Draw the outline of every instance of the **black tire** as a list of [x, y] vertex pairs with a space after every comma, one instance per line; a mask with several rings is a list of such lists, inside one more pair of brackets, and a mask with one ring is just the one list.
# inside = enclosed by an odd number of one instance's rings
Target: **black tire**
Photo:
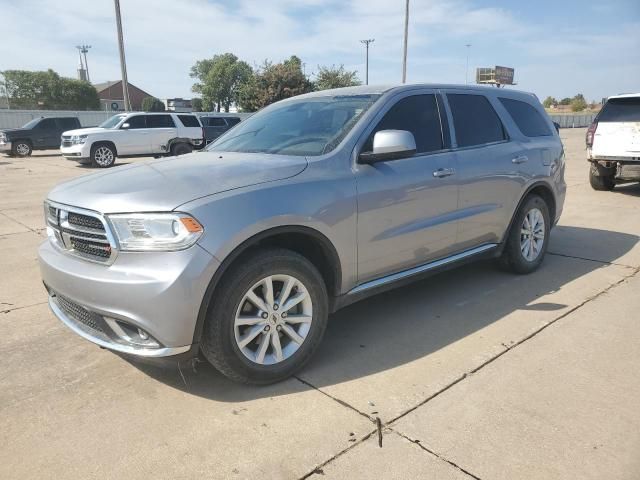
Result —
[[[548, 246], [551, 222], [549, 213], [549, 209], [545, 201], [538, 195], [532, 194], [525, 199], [516, 213], [511, 227], [505, 242], [505, 246], [499, 261], [500, 266], [504, 269], [515, 273], [522, 274], [530, 273], [536, 270], [542, 262]], [[534, 259], [530, 260], [526, 258], [521, 248], [522, 232], [527, 214], [536, 208], [541, 213], [544, 220], [544, 235], [542, 247], [537, 255]]]
[[193, 149], [191, 145], [187, 143], [180, 142], [175, 144], [171, 146], [171, 155], [174, 156], [182, 155], [186, 154], [191, 153]]
[[[321, 341], [327, 325], [328, 309], [328, 295], [322, 276], [311, 262], [296, 252], [279, 248], [270, 248], [251, 251], [225, 274], [213, 296], [207, 316], [201, 343], [201, 349], [205, 357], [216, 369], [229, 378], [239, 383], [266, 384], [277, 382], [291, 376], [297, 371], [311, 358]], [[269, 275], [290, 275], [302, 282], [308, 293], [312, 303], [312, 319], [309, 330], [304, 340], [292, 355], [277, 363], [270, 365], [262, 365], [251, 360], [243, 354], [236, 340], [234, 326], [236, 314], [246, 293], [258, 282]], [[256, 341], [263, 337], [261, 332]], [[286, 338], [281, 331], [282, 338]]]
[[12, 149], [11, 151], [13, 156], [20, 157], [27, 157], [32, 155], [32, 147], [31, 143], [27, 140], [17, 140], [12, 143]]
[[615, 185], [615, 178], [616, 168], [607, 168], [595, 163], [591, 163], [589, 174], [589, 179], [591, 187], [595, 190], [600, 191], [610, 191], [614, 189]]
[[115, 163], [117, 157], [116, 152], [114, 148], [111, 144], [105, 143], [97, 143], [91, 146], [90, 156], [91, 166], [99, 168], [108, 168], [112, 167]]

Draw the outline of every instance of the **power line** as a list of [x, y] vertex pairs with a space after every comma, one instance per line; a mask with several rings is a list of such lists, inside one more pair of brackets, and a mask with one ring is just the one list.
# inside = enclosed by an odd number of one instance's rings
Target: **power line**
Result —
[[368, 85], [368, 81], [369, 61], [369, 45], [375, 41], [375, 39], [367, 39], [363, 40], [360, 40], [361, 43], [365, 44], [366, 48], [366, 57], [365, 76], [365, 85]]

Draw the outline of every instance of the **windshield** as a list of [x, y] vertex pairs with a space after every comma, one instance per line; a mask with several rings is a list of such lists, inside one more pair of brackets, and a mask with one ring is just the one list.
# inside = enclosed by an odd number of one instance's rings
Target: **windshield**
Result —
[[273, 104], [244, 121], [210, 144], [207, 150], [214, 151], [263, 153], [305, 156], [318, 156], [329, 152], [334, 149], [347, 134], [366, 110], [378, 99], [381, 95], [346, 95], [340, 96], [313, 97]]
[[115, 115], [111, 117], [99, 125], [99, 127], [104, 128], [114, 128], [120, 121], [126, 117], [126, 115], [122, 114], [118, 114], [120, 115]]
[[25, 124], [24, 124], [22, 128], [29, 129], [33, 128], [36, 125], [40, 122], [41, 118], [37, 118], [31, 120]]

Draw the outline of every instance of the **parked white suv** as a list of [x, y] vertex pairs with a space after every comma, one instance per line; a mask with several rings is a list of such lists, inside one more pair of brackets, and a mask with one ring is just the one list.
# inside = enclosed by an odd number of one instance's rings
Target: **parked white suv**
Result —
[[113, 166], [117, 157], [180, 155], [189, 153], [194, 149], [202, 148], [204, 144], [204, 131], [198, 118], [191, 114], [163, 113], [121, 113], [113, 116], [97, 127], [67, 131], [62, 134], [60, 150], [63, 156], [86, 164], [90, 163], [96, 167], [105, 168]]
[[590, 184], [596, 190], [613, 190], [617, 181], [640, 181], [640, 93], [620, 95], [610, 97], [587, 131], [586, 141], [588, 160], [591, 164], [590, 169]]

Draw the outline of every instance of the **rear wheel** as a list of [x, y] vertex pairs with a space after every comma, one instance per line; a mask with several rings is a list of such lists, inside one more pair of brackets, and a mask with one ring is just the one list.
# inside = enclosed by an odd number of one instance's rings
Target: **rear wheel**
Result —
[[172, 144], [171, 151], [172, 156], [175, 156], [187, 154], [192, 152], [192, 146], [186, 143], [178, 143], [173, 145]]
[[601, 191], [610, 191], [614, 189], [615, 185], [615, 180], [616, 168], [614, 167], [607, 168], [595, 163], [591, 163], [589, 175], [590, 184], [594, 190]]
[[320, 274], [313, 264], [304, 257], [292, 251], [273, 248], [253, 252], [226, 274], [213, 298], [204, 331], [201, 346], [204, 356], [222, 373], [233, 380], [243, 383], [266, 384], [276, 382], [292, 375], [304, 365], [314, 353], [322, 338], [326, 328], [328, 312], [326, 287]]
[[513, 272], [522, 274], [529, 273], [537, 269], [542, 262], [547, 249], [551, 222], [548, 207], [545, 201], [539, 195], [531, 195], [526, 198], [517, 212], [507, 238], [504, 250], [499, 260], [502, 267]]
[[32, 146], [28, 141], [24, 140], [18, 140], [12, 143], [12, 155], [20, 157], [26, 157], [32, 155]]
[[114, 165], [116, 157], [116, 153], [114, 149], [111, 145], [107, 144], [98, 144], [91, 147], [91, 162], [92, 166], [100, 168], [108, 168]]

